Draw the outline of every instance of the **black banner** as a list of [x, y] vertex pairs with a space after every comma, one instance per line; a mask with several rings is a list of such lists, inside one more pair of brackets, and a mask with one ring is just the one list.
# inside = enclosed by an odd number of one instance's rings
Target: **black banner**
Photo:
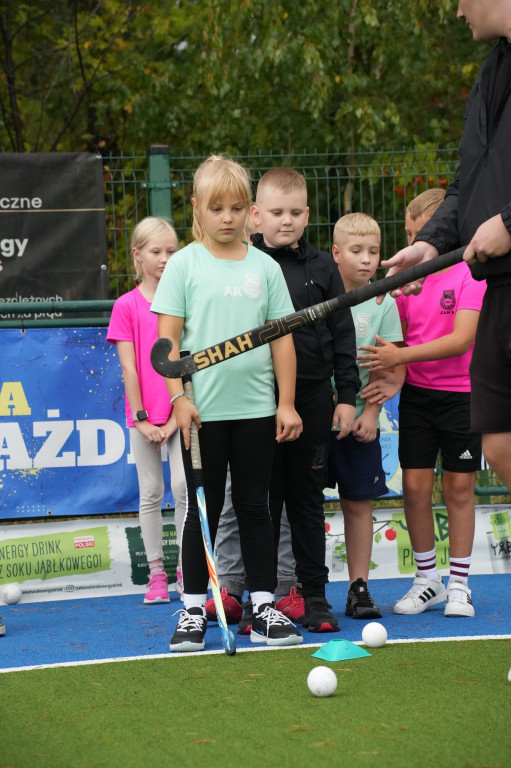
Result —
[[23, 301], [59, 301], [108, 299], [107, 247], [102, 159], [96, 155], [80, 153], [21, 154], [0, 154], [0, 258], [2, 269], [0, 273], [0, 317], [9, 318], [8, 303]]

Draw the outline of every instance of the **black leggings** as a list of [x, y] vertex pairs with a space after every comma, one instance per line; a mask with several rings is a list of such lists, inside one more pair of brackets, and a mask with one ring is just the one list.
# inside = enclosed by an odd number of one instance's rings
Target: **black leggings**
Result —
[[[274, 551], [273, 528], [269, 510], [268, 498], [275, 443], [275, 417], [271, 417], [229, 421], [203, 422], [199, 434], [203, 471], [203, 478], [211, 542], [213, 547], [224, 501], [227, 467], [230, 466], [233, 505], [239, 526], [241, 551], [250, 591], [274, 591]], [[188, 496], [187, 511], [183, 530], [182, 547], [182, 559], [184, 591], [189, 594], [206, 594], [209, 579], [199, 518], [190, 453], [182, 446]]]
[[333, 396], [330, 380], [302, 383], [296, 388], [295, 407], [303, 422], [303, 433], [296, 441], [277, 444], [270, 490], [270, 506], [275, 535], [275, 545], [277, 554], [280, 534], [280, 522], [284, 502], [291, 530], [293, 554], [295, 559], [297, 580], [302, 584], [304, 597], [314, 594], [324, 595], [324, 586], [328, 581], [328, 569], [325, 563], [326, 549], [323, 488], [327, 485], [328, 475], [327, 460], [333, 413]]

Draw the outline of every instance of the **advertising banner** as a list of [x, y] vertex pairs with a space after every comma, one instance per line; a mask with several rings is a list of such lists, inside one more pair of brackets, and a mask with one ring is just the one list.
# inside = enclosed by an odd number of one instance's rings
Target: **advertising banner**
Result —
[[0, 313], [3, 320], [10, 317], [6, 303], [26, 301], [63, 301], [108, 298], [107, 243], [102, 159], [94, 154], [82, 153], [55, 153], [49, 154], [27, 153], [0, 153], [0, 259], [2, 266], [0, 277]]
[[[126, 594], [144, 594], [149, 572], [138, 520], [117, 518], [58, 521], [20, 525], [0, 524], [0, 588], [7, 583], [19, 583], [26, 601], [35, 602]], [[373, 540], [370, 579], [412, 577], [416, 569], [403, 510], [395, 508], [373, 510]], [[476, 510], [476, 526], [471, 568], [471, 574], [511, 573], [511, 509], [504, 505], [479, 506]], [[326, 564], [330, 571], [329, 581], [349, 581], [343, 517], [340, 511], [326, 513]], [[164, 517], [163, 546], [165, 566], [171, 590], [175, 590], [176, 568], [179, 554], [173, 514]], [[445, 577], [449, 571], [449, 548], [447, 514], [445, 508], [434, 508], [437, 561], [440, 573]]]
[[[124, 409], [124, 388], [116, 347], [106, 342], [106, 328], [32, 328], [24, 332], [14, 329], [1, 329], [2, 361], [0, 384], [0, 520], [60, 516], [89, 516], [138, 511], [138, 485], [135, 465], [131, 455]], [[162, 457], [166, 491], [163, 507], [171, 509], [174, 505], [170, 490], [170, 475], [167, 450], [163, 448]]]

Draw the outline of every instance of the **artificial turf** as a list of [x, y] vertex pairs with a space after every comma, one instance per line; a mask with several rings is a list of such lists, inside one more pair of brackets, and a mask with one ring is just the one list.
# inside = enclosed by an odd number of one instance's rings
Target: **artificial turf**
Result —
[[330, 768], [343, 765], [349, 768], [509, 768], [511, 764], [511, 683], [506, 680], [511, 663], [510, 639], [391, 644], [372, 650], [370, 657], [327, 664], [337, 672], [338, 686], [333, 697], [318, 700], [309, 693], [305, 680], [312, 666], [327, 663], [311, 657], [312, 648], [239, 653], [235, 656], [198, 654], [191, 656], [4, 673], [0, 678], [0, 768], [122, 768], [153, 766], [191, 766], [261, 768]]

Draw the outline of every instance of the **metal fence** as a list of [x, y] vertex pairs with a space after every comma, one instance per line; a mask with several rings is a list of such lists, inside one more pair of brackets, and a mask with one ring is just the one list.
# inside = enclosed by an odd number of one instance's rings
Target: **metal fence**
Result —
[[[363, 211], [377, 220], [382, 230], [382, 257], [389, 257], [405, 245], [404, 220], [406, 206], [414, 196], [430, 187], [445, 187], [453, 178], [457, 163], [457, 148], [398, 150], [351, 154], [308, 152], [288, 154], [277, 152], [242, 155], [235, 158], [247, 168], [255, 186], [259, 178], [269, 169], [280, 166], [291, 166], [303, 174], [307, 182], [310, 217], [305, 236], [314, 246], [326, 251], [330, 251], [333, 227], [340, 216], [353, 211]], [[145, 156], [108, 157], [104, 159], [111, 298], [115, 298], [133, 286], [129, 240], [131, 230], [140, 219], [149, 214], [163, 216], [172, 219], [182, 245], [190, 241], [192, 210], [190, 200], [192, 191], [193, 173], [204, 157], [196, 156], [172, 155], [167, 146], [152, 146]]]

